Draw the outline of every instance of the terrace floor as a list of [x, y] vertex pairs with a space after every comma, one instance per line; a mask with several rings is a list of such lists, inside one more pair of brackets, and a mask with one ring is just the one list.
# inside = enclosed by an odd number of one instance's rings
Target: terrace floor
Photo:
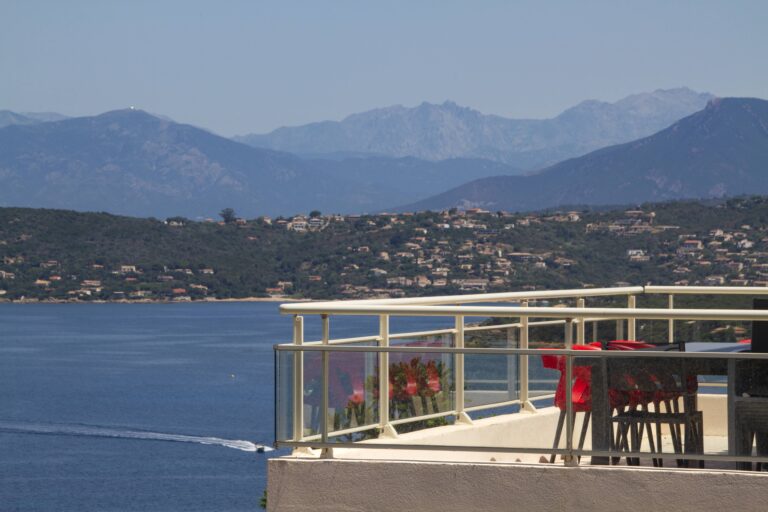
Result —
[[[551, 464], [549, 455], [503, 451], [478, 451], [419, 449], [419, 445], [438, 445], [468, 447], [474, 446], [493, 447], [516, 447], [548, 449], [552, 447], [559, 409], [545, 406], [534, 413], [524, 411], [475, 420], [470, 424], [459, 423], [452, 425], [432, 428], [400, 435], [396, 438], [382, 438], [360, 442], [360, 447], [341, 447], [332, 449], [332, 458], [342, 460], [389, 460], [435, 462]], [[726, 407], [726, 396], [701, 394], [699, 398], [699, 407], [704, 417], [704, 446], [706, 454], [727, 454], [728, 450]], [[664, 465], [668, 467], [677, 467], [671, 438], [668, 433], [662, 436], [663, 441]], [[368, 449], [361, 445], [392, 443], [413, 445], [413, 449]], [[318, 458], [329, 455], [319, 450], [299, 450], [291, 457], [304, 458]], [[723, 461], [706, 461], [706, 468], [735, 469], [737, 464]], [[640, 466], [652, 466], [651, 455], [640, 455]], [[578, 415], [574, 427], [576, 439], [580, 431], [582, 415]], [[587, 432], [584, 448], [590, 449], [590, 431]], [[585, 456], [579, 464], [590, 465], [590, 458]], [[650, 452], [646, 438], [641, 451]], [[562, 457], [556, 457], [555, 465], [563, 465]], [[626, 461], [623, 457], [618, 464], [625, 465]], [[561, 438], [561, 448], [565, 444]]]

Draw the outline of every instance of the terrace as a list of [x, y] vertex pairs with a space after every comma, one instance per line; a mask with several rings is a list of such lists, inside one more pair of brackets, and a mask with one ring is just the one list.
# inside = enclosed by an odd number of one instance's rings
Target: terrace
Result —
[[[282, 313], [293, 315], [293, 342], [276, 345], [276, 445], [294, 449], [291, 455], [269, 461], [269, 507], [273, 510], [380, 510], [398, 507], [427, 510], [591, 509], [714, 510], [725, 507], [752, 510], [768, 500], [768, 475], [758, 470], [768, 463], [768, 342], [768, 315], [757, 298], [768, 295], [766, 287], [632, 287], [293, 304], [281, 305]], [[334, 327], [357, 321], [355, 330], [370, 328], [369, 336], [331, 337], [331, 317]], [[305, 317], [319, 319], [318, 340], [305, 341]], [[752, 332], [753, 343], [737, 343], [731, 332]], [[430, 325], [430, 329], [409, 330], [413, 325]]]

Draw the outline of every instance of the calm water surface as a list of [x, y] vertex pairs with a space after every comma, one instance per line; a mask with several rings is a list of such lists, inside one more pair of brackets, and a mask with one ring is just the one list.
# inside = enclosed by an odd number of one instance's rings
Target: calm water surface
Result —
[[[253, 452], [253, 443], [273, 443], [273, 344], [291, 339], [291, 318], [279, 315], [276, 303], [207, 303], [203, 304], [0, 304], [0, 511], [216, 511], [255, 510], [266, 483], [266, 455]], [[334, 318], [331, 325], [333, 337], [372, 334], [379, 328], [375, 318]], [[444, 318], [399, 319], [392, 329], [415, 330], [446, 326]], [[307, 339], [319, 339], [319, 321], [307, 318]]]

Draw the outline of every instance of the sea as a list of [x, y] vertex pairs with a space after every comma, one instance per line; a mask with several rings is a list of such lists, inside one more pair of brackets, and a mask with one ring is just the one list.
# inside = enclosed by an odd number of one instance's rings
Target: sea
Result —
[[[260, 452], [257, 447], [274, 445], [274, 344], [291, 341], [292, 318], [279, 314], [277, 302], [222, 302], [214, 303], [132, 304], [0, 304], [0, 511], [164, 511], [256, 511], [266, 485], [266, 461], [287, 451]], [[376, 317], [333, 317], [330, 323], [333, 338], [377, 333]], [[411, 331], [447, 327], [443, 318], [400, 318], [392, 330]], [[320, 338], [320, 322], [310, 317], [305, 322], [306, 340]]]

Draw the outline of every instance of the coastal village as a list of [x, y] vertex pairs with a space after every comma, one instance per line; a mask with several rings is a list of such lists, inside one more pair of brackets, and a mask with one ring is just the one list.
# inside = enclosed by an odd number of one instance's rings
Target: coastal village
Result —
[[[193, 222], [179, 217], [160, 221], [169, 232], [193, 229], [202, 224], [255, 247], [254, 265], [271, 277], [258, 288], [248, 289], [248, 296], [267, 298], [366, 298], [543, 289], [550, 287], [614, 286], [644, 284], [768, 286], [768, 226], [762, 225], [705, 222], [696, 229], [671, 222], [658, 206], [601, 213], [574, 211], [528, 214], [473, 209], [438, 212], [365, 215], [323, 215], [319, 212], [289, 217]], [[233, 270], [218, 262], [196, 261], [183, 267], [171, 261], [154, 261], [151, 265], [129, 259], [113, 263], [100, 257], [74, 268], [72, 262], [30, 247], [40, 233], [13, 232], [13, 218], [0, 231], [0, 300], [107, 301], [187, 301], [245, 297], [241, 294], [225, 293], [228, 280], [233, 279]], [[275, 241], [297, 249], [291, 262], [283, 261], [282, 269], [266, 268], [270, 258], [258, 256], [259, 245], [274, 245]], [[738, 201], [708, 209], [751, 211]], [[610, 272], [602, 265], [610, 260], [615, 270]], [[315, 251], [306, 252], [311, 239]]]

